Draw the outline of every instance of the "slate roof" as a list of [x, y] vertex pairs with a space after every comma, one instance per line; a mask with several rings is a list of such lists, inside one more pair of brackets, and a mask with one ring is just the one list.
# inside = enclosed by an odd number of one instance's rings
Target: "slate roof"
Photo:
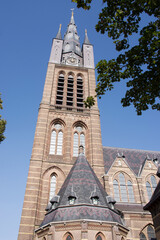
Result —
[[[108, 196], [96, 175], [83, 154], [80, 154], [70, 171], [58, 194], [59, 198], [58, 203], [52, 206], [52, 209], [48, 211], [41, 225], [42, 226], [47, 224], [51, 222], [64, 221], [88, 219], [99, 221], [103, 221], [116, 222], [123, 225], [123, 222], [121, 218], [121, 213], [115, 209], [114, 210], [110, 208], [110, 199], [112, 203], [114, 201]], [[96, 195], [98, 198], [98, 205], [93, 205], [91, 197]], [[75, 203], [72, 205], [69, 204], [69, 196], [75, 196], [76, 198]]]
[[128, 164], [129, 166], [137, 176], [144, 163], [147, 158], [153, 160], [157, 158], [157, 161], [160, 162], [160, 152], [152, 151], [139, 150], [131, 149], [120, 148], [110, 147], [103, 147], [103, 155], [104, 161], [105, 173], [107, 173], [116, 158], [118, 153], [122, 156], [123, 155], [125, 156], [125, 160]]

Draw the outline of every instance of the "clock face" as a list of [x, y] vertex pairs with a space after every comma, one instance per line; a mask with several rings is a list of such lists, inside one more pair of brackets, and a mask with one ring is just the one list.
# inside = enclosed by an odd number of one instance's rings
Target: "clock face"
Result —
[[78, 64], [78, 60], [77, 59], [73, 57], [69, 57], [66, 61], [67, 64], [72, 65], [77, 65]]

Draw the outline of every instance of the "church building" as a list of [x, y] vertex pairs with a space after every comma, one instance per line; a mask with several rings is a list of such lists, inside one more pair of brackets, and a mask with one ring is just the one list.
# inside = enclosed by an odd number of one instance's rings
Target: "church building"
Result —
[[90, 109], [86, 109], [84, 105], [84, 100], [89, 96], [94, 96], [96, 85], [93, 46], [90, 42], [86, 30], [83, 45], [81, 47], [73, 12], [63, 40], [61, 34], [61, 25], [55, 39], [53, 39], [50, 57], [48, 65], [42, 100], [40, 104], [34, 140], [24, 200], [19, 231], [18, 240], [139, 240], [147, 240], [156, 239], [156, 235], [154, 229], [151, 215], [149, 211], [144, 211], [143, 208], [149, 201], [158, 183], [157, 170], [157, 165], [160, 160], [160, 152], [126, 149], [102, 146], [100, 120], [99, 111], [96, 98], [95, 105]]

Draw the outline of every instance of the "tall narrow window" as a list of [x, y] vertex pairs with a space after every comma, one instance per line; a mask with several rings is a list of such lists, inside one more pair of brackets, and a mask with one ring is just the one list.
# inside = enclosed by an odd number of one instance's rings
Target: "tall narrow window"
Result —
[[63, 126], [61, 124], [57, 123], [58, 124], [54, 124], [53, 129], [51, 135], [50, 147], [50, 151], [49, 153], [51, 154], [62, 155], [63, 145]]
[[73, 76], [71, 75], [68, 76], [67, 89], [67, 96], [66, 105], [69, 106], [73, 106], [73, 91], [74, 85]]
[[157, 185], [157, 183], [156, 179], [154, 175], [150, 175], [152, 176], [146, 180], [149, 180], [146, 182], [146, 186], [148, 197], [149, 201]]
[[84, 148], [84, 153], [85, 151], [85, 136], [82, 132], [80, 135], [80, 146], [81, 144]]
[[58, 80], [57, 92], [56, 99], [56, 104], [58, 105], [62, 105], [63, 103], [63, 99], [64, 85], [64, 75], [62, 74], [60, 74]]
[[77, 125], [74, 129], [73, 145], [73, 156], [78, 156], [79, 148], [80, 145], [82, 145], [84, 149], [84, 154], [85, 152], [85, 130], [81, 125]]
[[155, 176], [152, 175], [151, 178], [152, 191], [153, 193], [155, 189], [157, 185], [157, 184]]
[[128, 184], [128, 192], [129, 202], [134, 202], [135, 201], [134, 198], [133, 187], [131, 181], [128, 181], [127, 186]]
[[73, 150], [73, 156], [78, 156], [78, 146], [79, 148], [78, 139], [78, 133], [76, 133], [78, 132], [74, 133], [74, 137]]
[[122, 202], [128, 202], [127, 196], [127, 192], [126, 188], [125, 179], [124, 175], [121, 173], [120, 172], [119, 177], [120, 186], [121, 198]]
[[83, 106], [83, 81], [81, 77], [79, 76], [78, 75], [77, 82], [77, 107], [82, 108]]
[[56, 132], [54, 129], [51, 134], [51, 138], [50, 147], [50, 154], [55, 154], [56, 138]]
[[152, 195], [152, 192], [150, 183], [147, 181], [146, 183], [146, 187], [149, 200], [150, 199]]
[[119, 188], [118, 181], [116, 180], [113, 181], [114, 197], [116, 201], [120, 201]]
[[61, 132], [58, 132], [58, 136], [57, 147], [57, 155], [62, 155], [62, 150], [63, 136], [63, 132], [59, 131]]
[[56, 176], [54, 175], [51, 176], [50, 185], [50, 194], [49, 199], [51, 200], [55, 194], [56, 186]]

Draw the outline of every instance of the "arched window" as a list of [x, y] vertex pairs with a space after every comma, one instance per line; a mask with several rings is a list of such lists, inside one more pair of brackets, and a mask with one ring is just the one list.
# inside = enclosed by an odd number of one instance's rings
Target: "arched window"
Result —
[[148, 179], [147, 177], [146, 186], [148, 197], [149, 201], [157, 185], [157, 183], [156, 179], [154, 175], [151, 175]]
[[99, 234], [96, 238], [96, 240], [102, 240], [102, 238]]
[[63, 145], [63, 126], [61, 124], [57, 123], [55, 125], [54, 123], [53, 129], [51, 134], [50, 147], [50, 151], [49, 153], [51, 154], [62, 155]]
[[113, 181], [113, 187], [114, 193], [114, 197], [116, 201], [127, 202], [135, 202], [133, 187], [132, 182], [130, 180], [128, 175], [121, 173], [119, 173], [115, 178]]
[[147, 240], [156, 239], [155, 232], [153, 226], [150, 224], [146, 226], [140, 234], [140, 240]]
[[54, 173], [51, 177], [50, 182], [50, 191], [49, 200], [51, 200], [55, 194], [56, 186], [56, 176]]
[[79, 77], [78, 75], [77, 80], [77, 107], [82, 108], [83, 106], [83, 81], [80, 75]]
[[66, 239], [67, 240], [72, 240], [72, 238], [69, 234]]
[[81, 144], [84, 148], [84, 154], [85, 152], [85, 131], [84, 127], [79, 124], [74, 128], [73, 146], [73, 156], [78, 156], [79, 148], [79, 147]]
[[150, 240], [155, 238], [155, 232], [152, 226], [150, 225], [148, 225], [147, 230], [148, 239]]
[[58, 105], [62, 105], [63, 103], [63, 99], [64, 85], [64, 75], [62, 74], [60, 74], [58, 80], [57, 90], [56, 101], [57, 106]]
[[66, 233], [63, 239], [66, 240], [73, 240], [73, 235], [72, 237], [71, 233]]
[[104, 235], [103, 234], [99, 232], [96, 236], [95, 239], [96, 240], [104, 240]]

